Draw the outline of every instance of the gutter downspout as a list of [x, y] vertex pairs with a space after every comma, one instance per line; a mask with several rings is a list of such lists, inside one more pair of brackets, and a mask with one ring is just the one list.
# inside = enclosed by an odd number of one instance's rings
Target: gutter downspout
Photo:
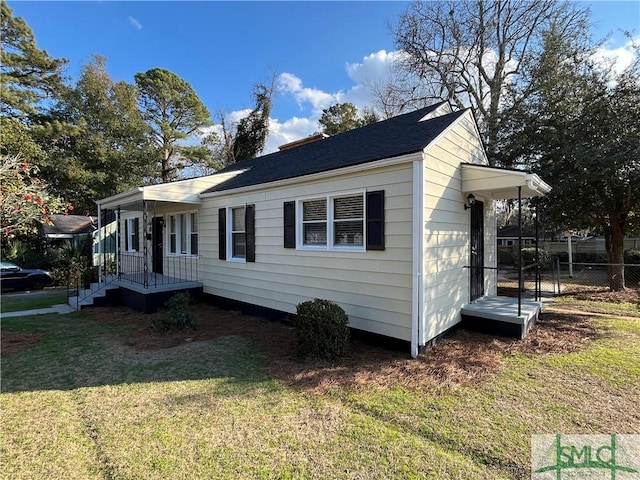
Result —
[[424, 253], [424, 219], [423, 198], [424, 188], [423, 159], [413, 161], [413, 191], [412, 218], [413, 230], [412, 234], [413, 238], [412, 271], [412, 317], [411, 340], [411, 355], [414, 359], [418, 356], [420, 349], [421, 339], [423, 335], [423, 327], [422, 322], [424, 318], [424, 280], [422, 274], [422, 269]]

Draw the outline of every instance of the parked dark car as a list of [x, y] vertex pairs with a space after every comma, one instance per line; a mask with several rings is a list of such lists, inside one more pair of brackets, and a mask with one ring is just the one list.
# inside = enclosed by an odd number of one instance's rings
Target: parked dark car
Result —
[[0, 261], [0, 285], [2, 289], [8, 288], [23, 289], [40, 290], [53, 281], [50, 272], [38, 269], [24, 269], [11, 262], [5, 261]]

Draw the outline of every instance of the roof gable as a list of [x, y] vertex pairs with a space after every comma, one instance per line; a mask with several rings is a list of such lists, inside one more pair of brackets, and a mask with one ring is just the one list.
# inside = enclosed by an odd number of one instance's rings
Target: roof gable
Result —
[[441, 103], [336, 135], [308, 144], [236, 163], [218, 172], [220, 174], [243, 170], [245, 171], [207, 190], [202, 193], [212, 193], [298, 177], [400, 156], [421, 151], [467, 111], [463, 110], [433, 117], [429, 114], [443, 111]]

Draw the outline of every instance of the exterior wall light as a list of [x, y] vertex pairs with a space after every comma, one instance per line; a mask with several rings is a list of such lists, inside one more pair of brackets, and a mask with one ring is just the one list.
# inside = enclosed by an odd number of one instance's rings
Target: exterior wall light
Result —
[[466, 197], [467, 203], [464, 204], [464, 209], [466, 210], [471, 208], [471, 207], [475, 202], [475, 196], [471, 193]]

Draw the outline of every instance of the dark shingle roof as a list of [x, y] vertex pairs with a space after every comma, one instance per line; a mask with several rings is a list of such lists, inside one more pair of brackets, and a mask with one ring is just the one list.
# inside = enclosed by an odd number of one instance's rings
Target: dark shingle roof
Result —
[[46, 234], [79, 234], [92, 232], [94, 230], [95, 220], [91, 216], [75, 215], [52, 214], [49, 217], [53, 224], [51, 225], [43, 224], [43, 232]]
[[437, 104], [363, 127], [332, 136], [322, 140], [237, 163], [217, 172], [224, 173], [245, 169], [249, 170], [203, 192], [210, 193], [266, 183], [375, 161], [420, 151], [463, 114], [464, 110], [451, 113], [420, 122], [420, 119], [443, 104]]
[[[519, 237], [519, 227], [516, 225], [512, 225], [510, 226], [506, 226], [498, 229], [497, 233], [497, 237]], [[522, 237], [535, 237], [535, 232], [530, 230], [522, 229]]]

